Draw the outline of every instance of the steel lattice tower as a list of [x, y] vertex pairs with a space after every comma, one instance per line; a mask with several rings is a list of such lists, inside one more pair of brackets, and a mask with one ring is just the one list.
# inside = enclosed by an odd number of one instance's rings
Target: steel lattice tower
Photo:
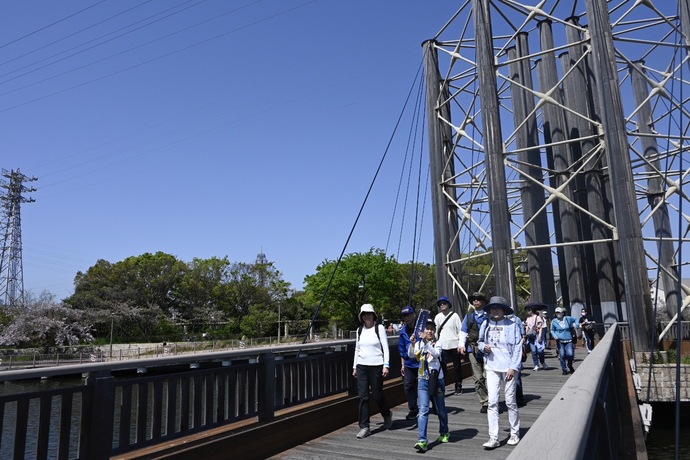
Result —
[[[425, 46], [430, 151], [435, 192], [435, 224], [449, 228], [437, 232], [436, 241], [446, 242], [438, 258], [446, 272], [444, 293], [466, 298], [470, 287], [480, 287], [509, 299], [517, 308], [515, 266], [524, 266], [532, 300], [569, 307], [577, 313], [582, 305], [590, 307], [599, 322], [630, 321], [636, 348], [644, 349], [653, 323], [650, 280], [664, 293], [669, 318], [690, 304], [690, 287], [682, 285], [680, 273], [687, 264], [690, 198], [684, 189], [690, 175], [688, 149], [690, 78], [690, 0], [567, 0], [472, 0], [464, 2], [458, 11]], [[479, 285], [470, 270], [475, 260], [492, 259], [492, 274]]]
[[36, 191], [35, 188], [26, 187], [23, 183], [37, 180], [36, 176], [29, 178], [17, 170], [8, 171], [3, 169], [2, 176], [5, 180], [0, 180], [0, 187], [7, 191], [0, 197], [2, 204], [2, 219], [0, 223], [0, 233], [2, 240], [0, 259], [0, 305], [12, 307], [23, 305], [24, 299], [22, 252], [20, 204], [34, 202], [34, 198], [25, 198], [22, 194]]

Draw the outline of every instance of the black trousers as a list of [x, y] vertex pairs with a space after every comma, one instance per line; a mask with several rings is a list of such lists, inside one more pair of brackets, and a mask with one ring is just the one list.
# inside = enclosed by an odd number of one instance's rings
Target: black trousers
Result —
[[404, 385], [404, 391], [406, 395], [407, 399], [408, 407], [409, 411], [418, 411], [417, 394], [417, 389], [418, 375], [419, 369], [405, 366]]
[[448, 372], [448, 364], [452, 364], [454, 368], [455, 378], [455, 390], [458, 391], [462, 389], [462, 379], [461, 358], [460, 354], [455, 347], [451, 349], [442, 349], [442, 363], [443, 370], [447, 381], [450, 376]]
[[357, 380], [358, 394], [360, 402], [359, 407], [359, 427], [364, 428], [369, 427], [370, 423], [369, 400], [370, 395], [369, 391], [371, 387], [371, 396], [373, 400], [377, 402], [380, 411], [383, 416], [388, 416], [391, 412], [387, 403], [384, 397], [383, 386], [382, 365], [376, 366], [357, 365]]

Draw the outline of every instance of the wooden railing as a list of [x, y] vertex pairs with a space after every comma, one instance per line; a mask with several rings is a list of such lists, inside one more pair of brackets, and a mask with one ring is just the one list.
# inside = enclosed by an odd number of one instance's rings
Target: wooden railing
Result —
[[[1, 381], [21, 380], [38, 382], [42, 379], [53, 381], [71, 375], [87, 375], [86, 379], [66, 388], [55, 388], [9, 394], [0, 394], [0, 458], [106, 459], [112, 456], [247, 419], [256, 418], [261, 422], [273, 420], [276, 411], [340, 393], [354, 393], [352, 374], [353, 342], [348, 340], [304, 345], [206, 354], [108, 363], [96, 363], [55, 368], [1, 372]], [[399, 375], [399, 365], [393, 371]]]

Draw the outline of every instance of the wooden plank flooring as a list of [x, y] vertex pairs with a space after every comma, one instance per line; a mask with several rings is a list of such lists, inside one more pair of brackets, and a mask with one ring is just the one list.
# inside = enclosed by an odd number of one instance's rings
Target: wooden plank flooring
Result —
[[[507, 410], [500, 415], [500, 439], [502, 446], [491, 451], [482, 449], [482, 445], [488, 438], [487, 416], [479, 412], [480, 406], [475, 394], [472, 377], [463, 380], [463, 395], [447, 395], [446, 400], [451, 438], [448, 444], [439, 444], [434, 441], [438, 436], [438, 419], [432, 414], [429, 419], [428, 436], [430, 440], [430, 449], [424, 454], [417, 453], [413, 447], [419, 437], [416, 422], [404, 420], [407, 413], [406, 403], [393, 408], [393, 427], [389, 430], [383, 430], [381, 416], [377, 414], [371, 417], [372, 435], [364, 439], [355, 439], [359, 428], [356, 423], [286, 451], [271, 458], [285, 460], [346, 459], [386, 459], [397, 460], [424, 456], [436, 459], [478, 458], [485, 459], [505, 459], [514, 448], [505, 444], [509, 436]], [[521, 425], [521, 436], [525, 435], [540, 414], [558, 392], [569, 376], [563, 376], [554, 349], [546, 351], [547, 370], [533, 371], [529, 355], [522, 374], [526, 406], [519, 409]], [[578, 347], [575, 351], [575, 369], [587, 355], [585, 347]]]

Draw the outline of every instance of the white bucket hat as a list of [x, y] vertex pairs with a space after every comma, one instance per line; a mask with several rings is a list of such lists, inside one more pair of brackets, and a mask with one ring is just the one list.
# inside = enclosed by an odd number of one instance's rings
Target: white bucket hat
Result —
[[377, 318], [377, 315], [372, 304], [363, 304], [360, 309], [359, 317], [358, 317], [360, 322], [363, 322], [362, 318], [362, 314], [365, 313], [373, 313], [374, 315], [374, 319], [376, 322]]

